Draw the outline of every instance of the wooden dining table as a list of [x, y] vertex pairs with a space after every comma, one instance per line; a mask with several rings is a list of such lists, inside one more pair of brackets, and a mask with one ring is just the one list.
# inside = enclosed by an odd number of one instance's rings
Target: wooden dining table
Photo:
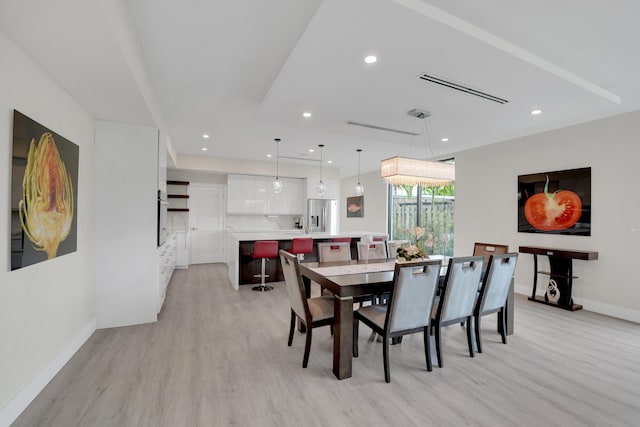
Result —
[[[353, 309], [354, 297], [388, 292], [392, 289], [395, 265], [396, 259], [381, 259], [383, 260], [329, 262], [321, 263], [316, 262], [300, 263], [300, 271], [307, 289], [307, 296], [309, 296], [309, 285], [310, 281], [317, 283], [324, 289], [329, 290], [334, 296], [334, 335], [333, 358], [333, 373], [339, 380], [352, 377], [353, 316]], [[507, 305], [507, 335], [511, 335], [513, 331], [513, 299], [513, 282], [512, 280]], [[446, 275], [446, 263], [441, 270], [441, 279]]]

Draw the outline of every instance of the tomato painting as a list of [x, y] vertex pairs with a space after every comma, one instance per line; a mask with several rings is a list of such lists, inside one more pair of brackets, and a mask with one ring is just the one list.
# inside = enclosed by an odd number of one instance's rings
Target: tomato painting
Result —
[[575, 192], [566, 190], [559, 190], [553, 193], [548, 192], [549, 177], [547, 177], [543, 193], [536, 194], [528, 198], [524, 207], [524, 213], [527, 220], [535, 229], [546, 231], [563, 230], [574, 226], [578, 221], [582, 213], [582, 203], [580, 198]]

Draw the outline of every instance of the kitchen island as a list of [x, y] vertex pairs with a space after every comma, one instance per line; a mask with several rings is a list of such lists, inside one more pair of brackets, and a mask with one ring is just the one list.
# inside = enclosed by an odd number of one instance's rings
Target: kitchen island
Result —
[[[253, 248], [256, 241], [263, 240], [277, 240], [279, 249], [290, 250], [293, 238], [300, 237], [310, 237], [314, 239], [314, 249], [313, 253], [306, 255], [304, 261], [318, 261], [317, 248], [317, 242], [330, 242], [332, 238], [347, 237], [352, 238], [352, 259], [357, 259], [356, 243], [364, 236], [370, 236], [387, 238], [387, 233], [373, 232], [313, 233], [305, 233], [296, 230], [286, 231], [275, 231], [265, 232], [228, 232], [226, 240], [228, 274], [233, 288], [237, 290], [241, 284], [258, 284], [260, 279], [253, 276], [260, 273], [260, 260], [252, 259]], [[266, 282], [276, 282], [284, 280], [279, 259], [274, 259], [266, 264], [266, 274], [270, 275]]]

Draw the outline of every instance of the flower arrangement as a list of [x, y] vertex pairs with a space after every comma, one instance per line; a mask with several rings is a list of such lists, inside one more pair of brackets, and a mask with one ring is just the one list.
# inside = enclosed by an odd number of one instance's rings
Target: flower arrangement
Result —
[[408, 245], [403, 245], [397, 249], [397, 255], [398, 259], [403, 259], [406, 261], [410, 261], [420, 259], [426, 256], [423, 250], [413, 243]]

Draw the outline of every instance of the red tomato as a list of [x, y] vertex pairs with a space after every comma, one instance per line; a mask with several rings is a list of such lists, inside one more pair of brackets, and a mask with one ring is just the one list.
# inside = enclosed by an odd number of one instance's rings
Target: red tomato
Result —
[[544, 193], [538, 193], [527, 199], [524, 208], [525, 217], [530, 224], [536, 229], [545, 231], [560, 230], [569, 228], [576, 224], [582, 213], [582, 206], [580, 197], [574, 192], [566, 190], [557, 191], [552, 194], [548, 193], [548, 177], [544, 189]]

